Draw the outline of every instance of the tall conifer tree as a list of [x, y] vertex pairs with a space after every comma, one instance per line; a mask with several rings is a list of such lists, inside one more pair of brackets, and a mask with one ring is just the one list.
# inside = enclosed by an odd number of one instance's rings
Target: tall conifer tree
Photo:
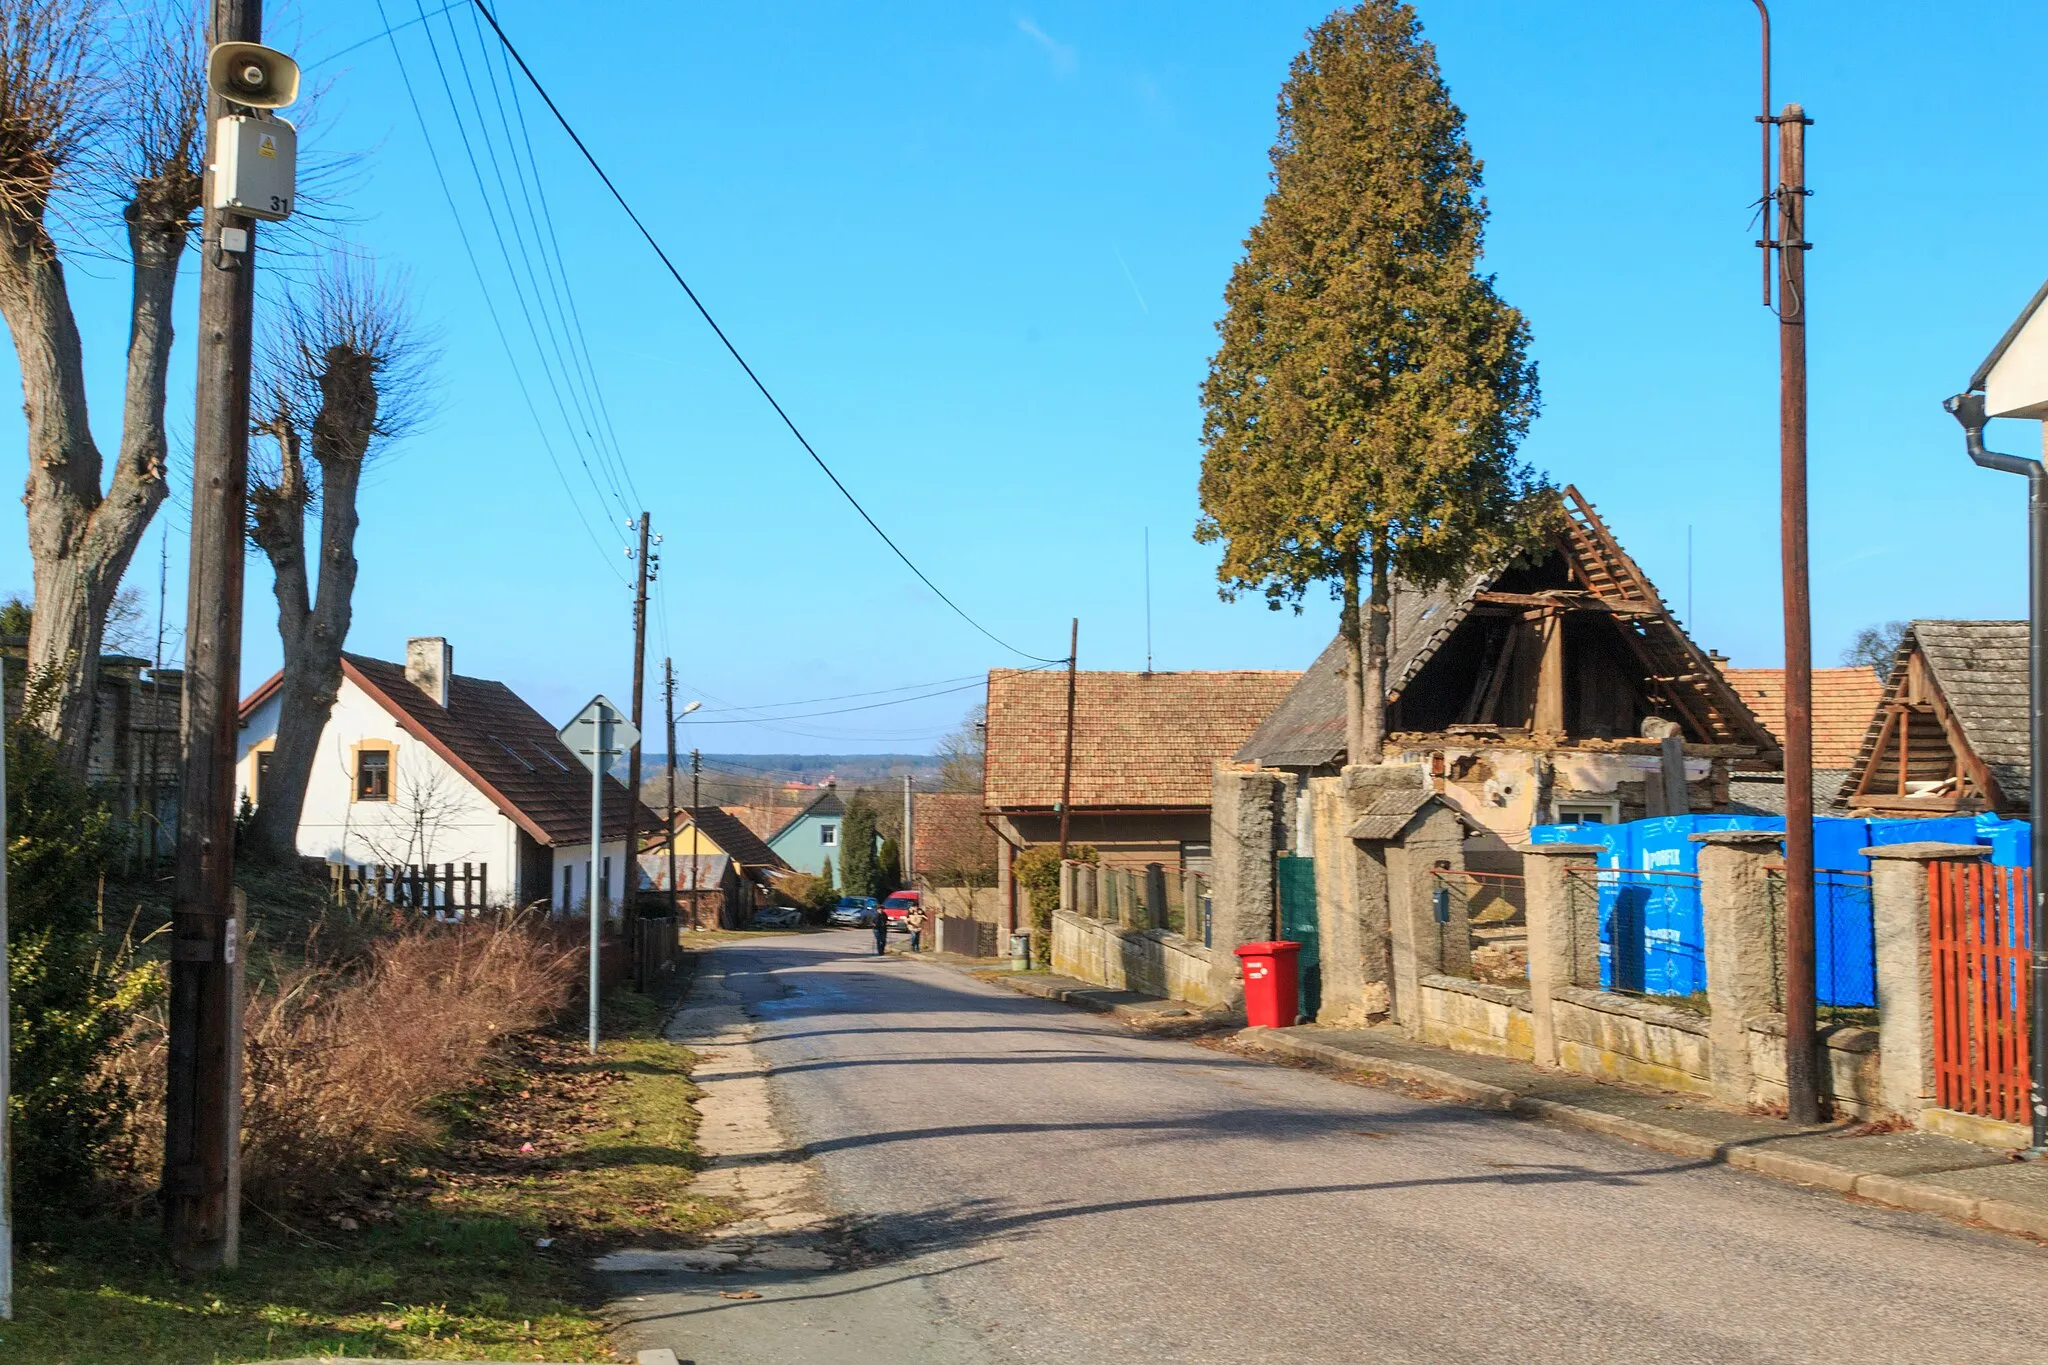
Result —
[[1225, 545], [1219, 573], [1226, 599], [1256, 588], [1273, 608], [1299, 605], [1311, 583], [1326, 582], [1342, 603], [1348, 762], [1380, 762], [1383, 746], [1391, 581], [1396, 575], [1421, 587], [1450, 580], [1537, 544], [1555, 512], [1554, 494], [1515, 452], [1539, 406], [1526, 322], [1478, 269], [1485, 216], [1480, 167], [1412, 7], [1394, 0], [1368, 0], [1332, 15], [1311, 33], [1279, 96], [1279, 135], [1271, 153], [1273, 187], [1227, 288], [1220, 343], [1203, 389], [1205, 449], [1197, 539]]

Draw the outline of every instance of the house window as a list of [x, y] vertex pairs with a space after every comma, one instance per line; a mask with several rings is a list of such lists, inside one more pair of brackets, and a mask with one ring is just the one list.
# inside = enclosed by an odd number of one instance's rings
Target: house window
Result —
[[1557, 806], [1557, 815], [1555, 823], [1563, 825], [1592, 824], [1604, 825], [1615, 823], [1619, 814], [1613, 802], [1560, 802]]
[[837, 825], [823, 824], [820, 828], [821, 845], [829, 847], [836, 845], [837, 835]]
[[611, 859], [608, 855], [602, 858], [601, 865], [598, 901], [599, 905], [608, 907], [610, 899], [609, 888], [611, 863]]
[[358, 801], [390, 801], [391, 783], [391, 752], [387, 749], [359, 749], [356, 756], [355, 794]]
[[561, 906], [566, 911], [574, 908], [573, 893], [573, 864], [565, 864], [562, 869], [562, 893]]
[[261, 804], [266, 787], [273, 754], [272, 750], [262, 750], [255, 755], [255, 772], [251, 795], [251, 805]]

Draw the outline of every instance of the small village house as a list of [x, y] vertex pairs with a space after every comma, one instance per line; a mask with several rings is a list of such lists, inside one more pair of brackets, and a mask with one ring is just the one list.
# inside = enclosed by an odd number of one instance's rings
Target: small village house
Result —
[[[1097, 848], [1104, 863], [1139, 868], [1155, 862], [1170, 870], [1207, 871], [1213, 772], [1292, 689], [1301, 675], [1289, 671], [1083, 672], [1076, 674], [1069, 840]], [[1058, 843], [1067, 727], [1067, 673], [1060, 671], [991, 670], [988, 685], [984, 810], [995, 833], [996, 889], [1008, 923], [1021, 922], [1023, 911], [1010, 870], [1016, 854], [1028, 846]]]
[[[678, 809], [674, 828], [665, 839], [659, 829], [640, 855], [641, 886], [657, 893], [669, 893], [680, 917], [692, 928], [707, 929], [740, 926], [753, 911], [766, 904], [775, 880], [791, 870], [788, 864], [736, 815], [716, 806]], [[672, 850], [676, 885], [669, 885]]]
[[[445, 638], [409, 639], [404, 664], [349, 653], [342, 656], [342, 685], [320, 741], [299, 825], [300, 854], [349, 867], [471, 869], [490, 904], [546, 904], [558, 913], [587, 907], [592, 784], [589, 772], [558, 737], [557, 729], [501, 682], [454, 675], [452, 651]], [[275, 747], [281, 672], [254, 690], [241, 704], [237, 783], [240, 795], [260, 805], [266, 756]], [[616, 912], [624, 898], [626, 789], [609, 775], [603, 785], [598, 901]], [[661, 819], [642, 807], [641, 828], [659, 827]]]
[[[1465, 856], [1474, 870], [1519, 871], [1515, 848], [1534, 824], [1585, 822], [1615, 823], [1656, 815], [1732, 809], [1729, 780], [1736, 769], [1778, 770], [1781, 746], [1709, 656], [1692, 640], [1584, 497], [1564, 489], [1565, 522], [1544, 554], [1483, 570], [1456, 584], [1427, 591], [1396, 584], [1387, 675], [1388, 739], [1380, 761], [1423, 766], [1434, 790], [1478, 831]], [[1298, 795], [1312, 776], [1337, 774], [1347, 762], [1341, 638], [1331, 644], [1235, 754], [1238, 762], [1290, 772]], [[1682, 740], [1684, 810], [1665, 800], [1663, 737]], [[1309, 819], [1310, 802], [1294, 801], [1297, 824]], [[1294, 833], [1297, 848], [1315, 842], [1305, 826]]]
[[836, 792], [836, 784], [828, 782], [818, 794], [775, 832], [766, 842], [773, 852], [795, 871], [819, 875], [828, 861], [833, 865], [835, 879], [840, 865], [839, 834], [846, 807]]
[[2028, 623], [2024, 621], [1922, 621], [1913, 621], [1902, 639], [1874, 718], [1869, 723], [1838, 803], [1852, 814], [1897, 818], [1984, 812], [2019, 818], [2029, 817]]

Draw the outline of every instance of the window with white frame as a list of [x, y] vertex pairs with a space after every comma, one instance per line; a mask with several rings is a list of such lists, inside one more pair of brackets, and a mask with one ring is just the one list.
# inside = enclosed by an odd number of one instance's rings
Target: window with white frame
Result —
[[837, 833], [837, 826], [833, 824], [822, 824], [820, 828], [820, 834], [821, 844], [828, 847], [836, 845]]
[[1595, 824], [1604, 825], [1618, 823], [1618, 801], [1608, 800], [1604, 801], [1561, 801], [1556, 804], [1556, 816], [1555, 823], [1564, 825], [1583, 824]]

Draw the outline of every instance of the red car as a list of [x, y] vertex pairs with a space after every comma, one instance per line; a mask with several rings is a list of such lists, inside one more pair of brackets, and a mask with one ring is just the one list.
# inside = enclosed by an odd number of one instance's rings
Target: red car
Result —
[[909, 911], [920, 906], [920, 893], [913, 891], [901, 891], [891, 894], [882, 902], [881, 911], [888, 919], [892, 930], [898, 932], [909, 932], [904, 922]]

